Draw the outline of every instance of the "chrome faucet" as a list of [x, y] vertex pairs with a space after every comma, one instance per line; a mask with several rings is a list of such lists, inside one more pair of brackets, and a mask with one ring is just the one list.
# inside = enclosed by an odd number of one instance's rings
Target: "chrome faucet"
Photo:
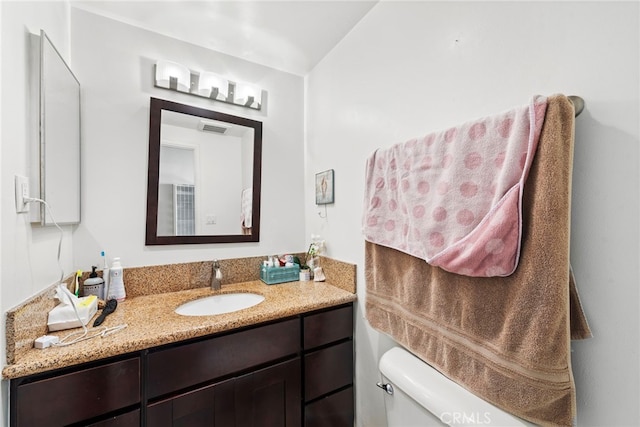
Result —
[[221, 290], [222, 274], [221, 270], [217, 259], [213, 261], [211, 287], [212, 290]]

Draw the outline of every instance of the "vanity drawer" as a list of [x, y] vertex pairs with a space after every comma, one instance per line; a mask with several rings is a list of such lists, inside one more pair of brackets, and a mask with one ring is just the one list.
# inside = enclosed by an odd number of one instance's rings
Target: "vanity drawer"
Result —
[[305, 406], [304, 427], [352, 427], [354, 418], [353, 386], [345, 389], [318, 400]]
[[307, 402], [345, 386], [352, 384], [353, 380], [353, 342], [350, 340], [345, 342], [305, 355], [304, 362], [305, 384], [305, 393], [304, 397]]
[[152, 399], [156, 397], [241, 371], [265, 363], [296, 354], [299, 350], [300, 324], [297, 318], [268, 325], [207, 339], [189, 344], [181, 345], [149, 353], [147, 359], [148, 365], [148, 398]]
[[109, 418], [106, 420], [88, 425], [87, 427], [138, 427], [141, 425], [140, 414], [140, 410], [136, 408], [136, 410], [120, 415]]
[[66, 425], [78, 422], [122, 408], [139, 403], [141, 398], [140, 387], [140, 359], [136, 358], [110, 363], [102, 366], [86, 369], [32, 382], [20, 384], [16, 387], [17, 396], [11, 396], [16, 403], [15, 412], [12, 416], [12, 425], [21, 426], [39, 426]]
[[353, 310], [352, 305], [307, 316], [303, 318], [304, 328], [304, 349], [310, 349], [343, 339], [352, 337], [353, 333]]

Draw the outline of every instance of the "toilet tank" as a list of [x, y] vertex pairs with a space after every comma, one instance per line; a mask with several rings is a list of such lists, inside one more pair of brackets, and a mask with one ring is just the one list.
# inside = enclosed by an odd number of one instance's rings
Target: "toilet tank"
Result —
[[384, 353], [378, 365], [383, 378], [383, 384], [391, 385], [393, 392], [387, 387], [385, 395], [385, 405], [388, 427], [465, 426], [501, 426], [510, 427], [534, 425], [494, 406], [475, 395], [449, 379], [420, 359], [402, 348], [396, 347]]

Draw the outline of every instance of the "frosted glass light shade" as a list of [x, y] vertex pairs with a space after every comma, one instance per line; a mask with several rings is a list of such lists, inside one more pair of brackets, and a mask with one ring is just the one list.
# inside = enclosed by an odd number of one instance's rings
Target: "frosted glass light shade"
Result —
[[191, 74], [188, 68], [180, 64], [169, 61], [158, 61], [156, 64], [156, 71], [155, 84], [156, 86], [188, 93], [190, 89]]
[[234, 103], [237, 104], [259, 109], [262, 101], [261, 98], [262, 92], [260, 88], [256, 86], [251, 85], [244, 83], [237, 83], [236, 85], [234, 97]]
[[[218, 100], [226, 101], [228, 96], [228, 81], [215, 73], [205, 71], [200, 74], [198, 89], [198, 95], [209, 98], [211, 97]], [[211, 95], [217, 88], [217, 94]]]
[[154, 86], [213, 100], [259, 110], [262, 108], [262, 89], [254, 85], [241, 82], [231, 81], [213, 72], [207, 71], [193, 71], [181, 64], [172, 61], [160, 60], [155, 63], [155, 75]]

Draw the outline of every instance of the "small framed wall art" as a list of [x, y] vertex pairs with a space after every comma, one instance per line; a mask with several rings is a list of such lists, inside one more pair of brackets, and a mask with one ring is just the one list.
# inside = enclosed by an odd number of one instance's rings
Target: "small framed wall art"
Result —
[[334, 170], [330, 169], [316, 174], [315, 184], [316, 198], [316, 205], [322, 205], [334, 203]]

